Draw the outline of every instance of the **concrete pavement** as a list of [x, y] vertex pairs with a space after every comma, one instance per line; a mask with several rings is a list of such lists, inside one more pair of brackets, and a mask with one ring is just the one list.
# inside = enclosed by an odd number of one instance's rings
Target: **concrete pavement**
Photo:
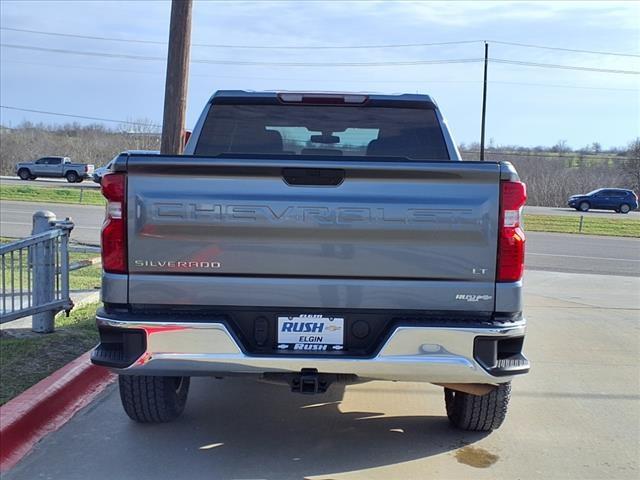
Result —
[[184, 416], [172, 424], [140, 425], [130, 422], [121, 409], [117, 388], [112, 388], [57, 432], [44, 439], [22, 463], [3, 477], [7, 480], [41, 478], [110, 480], [114, 478], [161, 479], [362, 479], [409, 480], [442, 479], [638, 479], [640, 444], [640, 374], [639, 359], [640, 278], [610, 277], [534, 271], [526, 273], [526, 312], [530, 323], [525, 349], [532, 363], [531, 374], [515, 380], [510, 411], [504, 426], [490, 435], [463, 433], [449, 427], [445, 415], [441, 388], [425, 384], [374, 382], [333, 389], [323, 396], [292, 395], [285, 387], [240, 379], [195, 379]]

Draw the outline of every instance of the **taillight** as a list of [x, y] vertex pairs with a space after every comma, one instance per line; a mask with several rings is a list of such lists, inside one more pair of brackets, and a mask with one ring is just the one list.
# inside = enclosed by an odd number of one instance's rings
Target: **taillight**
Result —
[[101, 185], [102, 194], [107, 200], [106, 212], [101, 234], [102, 258], [103, 271], [110, 273], [127, 273], [128, 269], [127, 258], [126, 209], [126, 177], [124, 173], [112, 173], [105, 174], [102, 178]]
[[513, 282], [518, 281], [522, 278], [524, 271], [525, 236], [521, 226], [522, 209], [526, 200], [526, 187], [524, 183], [517, 181], [501, 181], [500, 188], [500, 212], [497, 269], [497, 282]]

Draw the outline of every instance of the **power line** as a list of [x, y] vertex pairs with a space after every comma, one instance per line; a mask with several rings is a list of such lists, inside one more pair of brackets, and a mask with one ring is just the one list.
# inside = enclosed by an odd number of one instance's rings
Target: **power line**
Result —
[[[213, 44], [193, 43], [192, 46], [197, 47], [240, 49], [262, 49], [285, 50], [328, 50], [351, 49], [373, 49], [396, 48], [422, 47], [451, 45], [468, 44], [483, 42], [480, 40], [462, 40], [460, 41], [454, 41], [423, 43], [387, 44], [359, 45], [311, 46], [285, 45], [250, 45], [228, 44]], [[160, 45], [167, 45], [167, 42], [142, 39], [120, 38], [75, 34], [34, 30], [5, 27], [0, 27], [3, 30], [44, 35], [53, 36], [94, 40]]]
[[[571, 48], [515, 42], [496, 40], [462, 40], [454, 41], [419, 43], [383, 44], [355, 45], [319, 45], [315, 46], [283, 45], [254, 45], [220, 44], [192, 43], [192, 46], [197, 47], [240, 49], [304, 50], [330, 50], [353, 49], [386, 49], [439, 46], [469, 44], [486, 42], [519, 47], [590, 54], [629, 57], [640, 57], [640, 54]], [[121, 38], [65, 33], [6, 27], [0, 27], [3, 30], [25, 33], [72, 38], [106, 41], [160, 45], [167, 45], [168, 42], [143, 39]]]
[[514, 65], [528, 66], [533, 67], [549, 68], [571, 70], [596, 72], [600, 73], [629, 74], [636, 75], [640, 74], [640, 71], [626, 70], [606, 69], [593, 67], [589, 67], [568, 65], [552, 64], [533, 62], [520, 61], [514, 60], [495, 58], [490, 58], [490, 62]]
[[[40, 66], [49, 68], [76, 69], [91, 71], [105, 71], [123, 73], [129, 73], [151, 75], [164, 75], [165, 73], [161, 71], [123, 69], [99, 67], [92, 67], [80, 65], [70, 65], [34, 62], [28, 62], [13, 60], [7, 60], [1, 59], [0, 64], [14, 64]], [[579, 89], [602, 91], [615, 91], [640, 92], [640, 88], [619, 88], [603, 87], [569, 84], [559, 84], [489, 80], [489, 84], [524, 86], [560, 88]], [[417, 79], [405, 80], [382, 80], [359, 79], [348, 81], [359, 84], [365, 83], [378, 84], [452, 84], [477, 84], [483, 82], [476, 80], [421, 80]], [[270, 77], [239, 75], [216, 75], [196, 73], [190, 73], [190, 77], [237, 79], [247, 80], [286, 81], [291, 80], [291, 77]], [[317, 81], [317, 78], [296, 78], [296, 80], [304, 82], [309, 81]], [[346, 83], [342, 79], [340, 83]]]
[[[465, 59], [425, 60], [403, 61], [371, 62], [304, 62], [262, 61], [249, 61], [214, 59], [191, 59], [191, 63], [228, 65], [259, 66], [279, 66], [302, 67], [367, 67], [390, 66], [407, 66], [418, 65], [441, 64], [471, 63], [481, 61], [483, 59], [475, 58]], [[77, 55], [97, 57], [118, 58], [147, 61], [166, 61], [166, 57], [157, 57], [137, 55], [102, 52], [81, 51], [65, 49], [57, 49], [20, 45], [0, 43], [0, 46], [7, 48]]]
[[[0, 60], [1, 65], [7, 63], [24, 65], [41, 66], [49, 68], [76, 69], [91, 71], [105, 71], [123, 73], [129, 73], [151, 75], [164, 75], [164, 72], [160, 71], [122, 69], [99, 67], [92, 67], [77, 65], [69, 65], [34, 62], [27, 62], [12, 60]], [[524, 86], [560, 88], [593, 90], [600, 91], [608, 91], [639, 92], [640, 89], [635, 88], [617, 88], [603, 87], [569, 84], [558, 84], [489, 80], [489, 84]], [[472, 80], [421, 80], [417, 79], [405, 80], [382, 80], [358, 79], [349, 81], [359, 84], [365, 83], [376, 84], [403, 84], [407, 85], [414, 84], [475, 84], [482, 83], [482, 81]], [[218, 79], [223, 78], [228, 79], [257, 80], [276, 81], [291, 80], [291, 77], [270, 77], [239, 75], [215, 75], [194, 73], [190, 73], [191, 77], [213, 78]], [[311, 81], [317, 81], [317, 78], [296, 78], [296, 80], [304, 82]], [[342, 79], [340, 83], [345, 83]]]
[[155, 127], [159, 128], [162, 126], [155, 124], [145, 124], [145, 123], [111, 119], [106, 118], [86, 116], [55, 112], [45, 111], [32, 109], [28, 109], [10, 106], [0, 105], [0, 108], [17, 111], [50, 115], [91, 120], [124, 124], [130, 125], [134, 125], [150, 127]]
[[[250, 66], [274, 66], [297, 67], [375, 67], [398, 66], [412, 66], [442, 64], [459, 64], [483, 62], [482, 58], [468, 58], [466, 59], [425, 60], [374, 62], [285, 62], [263, 61], [247, 61], [212, 59], [192, 59], [190, 63]], [[166, 61], [165, 57], [157, 57], [125, 54], [102, 52], [81, 51], [65, 49], [58, 49], [1, 43], [0, 46], [7, 48], [77, 55], [97, 57], [118, 58], [147, 61]], [[640, 71], [612, 69], [607, 69], [591, 67], [541, 63], [492, 58], [490, 62], [546, 68], [564, 69], [602, 73], [639, 75]]]
[[[520, 152], [511, 152], [499, 151], [487, 149], [485, 151], [485, 155], [501, 155], [510, 156], [533, 157], [558, 158], [568, 158], [573, 159], [578, 158], [582, 159], [586, 158], [607, 160], [622, 159], [627, 158], [622, 156], [610, 155], [607, 156], [603, 155], [585, 154], [578, 152], [570, 152], [567, 154], [559, 154], [539, 153], [534, 151]], [[479, 154], [480, 150], [460, 150], [461, 154]]]
[[603, 55], [615, 56], [630, 57], [640, 57], [640, 54], [624, 53], [619, 52], [601, 51], [567, 48], [563, 47], [547, 46], [532, 44], [513, 42], [494, 40], [488, 40], [486, 42], [504, 45], [523, 47], [559, 51], [563, 51], [575, 53], [579, 53]]

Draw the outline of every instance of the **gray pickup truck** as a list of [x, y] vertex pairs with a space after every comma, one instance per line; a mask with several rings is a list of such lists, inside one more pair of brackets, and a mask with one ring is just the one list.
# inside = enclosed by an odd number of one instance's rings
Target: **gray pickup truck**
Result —
[[118, 372], [121, 397], [126, 414], [138, 422], [164, 422], [178, 417], [185, 406], [191, 376], [248, 376], [289, 385], [292, 391], [307, 394], [323, 393], [331, 384], [375, 380], [428, 382], [444, 387], [446, 412], [453, 425], [466, 430], [487, 431], [499, 428], [505, 417], [513, 378], [529, 371], [529, 363], [522, 353], [526, 323], [522, 313], [522, 283], [525, 237], [520, 225], [526, 190], [509, 162], [462, 162], [438, 106], [426, 95], [393, 95], [219, 92], [207, 103], [182, 156], [122, 154], [102, 181], [102, 191], [108, 202], [102, 237], [104, 307], [96, 314], [101, 342], [92, 353], [92, 362]]
[[16, 165], [16, 174], [23, 180], [33, 180], [40, 177], [66, 178], [69, 183], [83, 182], [83, 180], [92, 176], [94, 169], [94, 165], [86, 164], [72, 163], [69, 157], [52, 156], [40, 158], [34, 162], [21, 162]]

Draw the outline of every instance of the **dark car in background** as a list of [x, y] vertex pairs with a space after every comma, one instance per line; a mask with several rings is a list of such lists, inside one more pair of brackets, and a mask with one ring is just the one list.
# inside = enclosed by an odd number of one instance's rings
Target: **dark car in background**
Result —
[[600, 188], [585, 194], [571, 196], [568, 200], [568, 206], [574, 208], [579, 211], [585, 212], [591, 209], [596, 209], [613, 210], [620, 213], [626, 214], [630, 211], [638, 208], [638, 197], [632, 190], [613, 188]]

